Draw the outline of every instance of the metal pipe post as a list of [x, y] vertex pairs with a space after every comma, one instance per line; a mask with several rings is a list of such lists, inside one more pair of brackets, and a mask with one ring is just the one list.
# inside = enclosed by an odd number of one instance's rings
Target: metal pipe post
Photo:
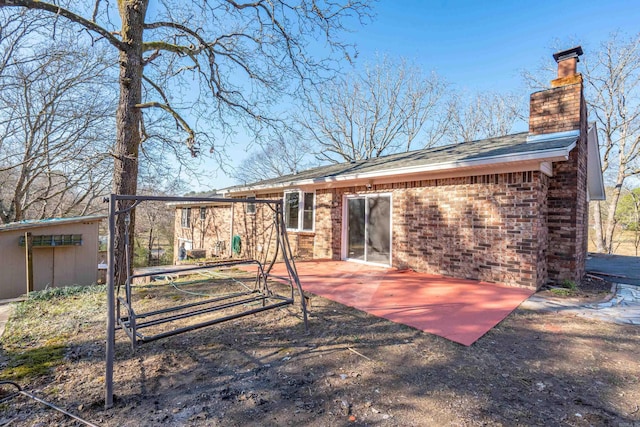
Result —
[[110, 409], [113, 405], [113, 375], [115, 348], [115, 288], [114, 283], [115, 269], [114, 260], [115, 262], [114, 251], [115, 227], [116, 205], [115, 195], [111, 194], [109, 200], [109, 216], [108, 255], [107, 278], [107, 320], [106, 357], [105, 380], [105, 409]]

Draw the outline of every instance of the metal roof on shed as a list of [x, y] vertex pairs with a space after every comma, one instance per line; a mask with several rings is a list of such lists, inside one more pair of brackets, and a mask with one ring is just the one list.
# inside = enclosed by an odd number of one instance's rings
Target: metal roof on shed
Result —
[[94, 216], [85, 216], [62, 218], [53, 218], [37, 220], [27, 220], [0, 225], [0, 232], [24, 229], [41, 228], [68, 224], [88, 222], [96, 222], [107, 218], [107, 215], [96, 215]]

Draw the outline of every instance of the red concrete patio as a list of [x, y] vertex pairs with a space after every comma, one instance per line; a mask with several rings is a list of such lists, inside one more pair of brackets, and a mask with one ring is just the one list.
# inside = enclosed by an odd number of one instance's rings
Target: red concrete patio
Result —
[[[497, 284], [452, 278], [342, 261], [308, 261], [295, 263], [304, 292], [311, 293], [395, 322], [407, 325], [451, 340], [469, 346], [500, 322], [532, 294], [532, 290], [505, 286]], [[286, 276], [285, 264], [276, 264], [272, 273], [276, 276]]]

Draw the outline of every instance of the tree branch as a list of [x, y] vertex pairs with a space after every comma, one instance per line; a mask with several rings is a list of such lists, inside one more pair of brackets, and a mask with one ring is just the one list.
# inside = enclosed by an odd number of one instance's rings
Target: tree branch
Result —
[[0, 7], [24, 7], [30, 9], [34, 9], [46, 11], [56, 15], [62, 16], [84, 27], [88, 30], [98, 33], [107, 40], [111, 44], [118, 49], [122, 51], [127, 49], [127, 45], [117, 38], [109, 31], [92, 21], [86, 19], [68, 10], [54, 4], [33, 0], [0, 0]]
[[148, 103], [137, 104], [136, 107], [141, 109], [148, 108], [159, 108], [167, 112], [172, 115], [178, 125], [189, 135], [186, 141], [186, 144], [190, 151], [192, 156], [196, 157], [199, 151], [196, 145], [195, 133], [188, 124], [181, 116], [178, 112], [173, 109], [170, 105], [158, 102], [153, 101]]

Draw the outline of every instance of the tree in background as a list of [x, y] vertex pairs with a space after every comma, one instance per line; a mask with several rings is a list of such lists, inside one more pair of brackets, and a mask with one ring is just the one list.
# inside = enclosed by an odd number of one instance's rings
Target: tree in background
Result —
[[111, 88], [103, 84], [108, 66], [101, 51], [86, 50], [60, 29], [58, 42], [46, 47], [33, 42], [33, 38], [45, 36], [37, 33], [36, 27], [48, 21], [41, 18], [33, 20], [26, 17], [2, 14], [0, 26], [3, 32], [0, 47], [2, 54], [2, 66], [0, 70], [0, 223], [47, 218], [55, 216], [84, 215], [95, 213], [104, 208], [99, 201], [109, 187], [112, 163], [108, 153], [113, 134], [104, 123], [112, 113], [115, 103]]
[[624, 230], [628, 232], [632, 232], [633, 238], [633, 243], [635, 250], [635, 255], [638, 256], [638, 252], [640, 245], [640, 188], [634, 188], [636, 189], [624, 191], [618, 203], [615, 222], [621, 225]]
[[270, 141], [256, 147], [254, 151], [250, 153], [248, 157], [242, 161], [232, 175], [239, 183], [247, 184], [263, 180], [296, 173], [313, 166], [314, 162], [310, 155], [312, 148], [308, 141], [306, 141], [296, 134], [289, 133], [285, 136], [278, 134]]
[[366, 66], [362, 74], [353, 73], [340, 80], [328, 82], [320, 86], [312, 98], [307, 103], [305, 113], [301, 115], [299, 122], [306, 138], [314, 144], [318, 160], [335, 163], [368, 159], [395, 152], [411, 150], [413, 142], [418, 140], [419, 148], [432, 146], [441, 140], [448, 121], [444, 104], [447, 86], [444, 80], [434, 73], [426, 75], [418, 68], [409, 64], [405, 60], [393, 61], [385, 56], [379, 62]]
[[614, 233], [616, 225], [616, 213], [623, 188], [627, 179], [640, 174], [638, 159], [640, 152], [640, 33], [631, 39], [623, 40], [618, 35], [614, 35], [600, 47], [599, 51], [585, 59], [585, 77], [587, 92], [587, 99], [591, 114], [597, 122], [602, 160], [602, 168], [605, 178], [612, 189], [608, 196], [608, 214], [602, 212], [603, 205], [598, 201], [594, 205], [596, 251], [604, 253], [612, 253], [614, 249]]
[[[213, 150], [217, 131], [229, 136], [238, 123], [258, 133], [264, 126], [277, 126], [278, 120], [271, 115], [273, 101], [285, 94], [292, 95], [321, 80], [332, 71], [333, 63], [326, 56], [316, 59], [310, 53], [309, 42], [323, 43], [341, 59], [350, 53], [348, 47], [334, 37], [345, 28], [345, 20], [356, 21], [368, 14], [368, 5], [362, 1], [338, 2], [314, 2], [258, 1], [245, 3], [231, 0], [179, 2], [175, 1], [155, 2], [150, 10], [148, 0], [99, 1], [69, 2], [68, 7], [51, 2], [32, 0], [0, 0], [0, 7], [19, 7], [48, 12], [57, 18], [71, 21], [90, 35], [94, 46], [106, 44], [118, 54], [119, 80], [119, 100], [116, 115], [116, 137], [113, 152], [114, 166], [112, 191], [117, 194], [137, 194], [138, 164], [141, 144], [152, 143], [159, 133], [150, 130], [142, 112], [160, 113], [182, 133], [181, 141], [192, 155], [198, 154], [204, 144]], [[115, 249], [119, 256], [114, 265], [117, 283], [122, 283], [127, 273], [124, 258], [125, 220], [119, 216], [116, 226]], [[201, 121], [206, 121], [207, 131], [196, 131]], [[129, 256], [133, 256], [133, 245], [131, 240]]]
[[514, 95], [494, 93], [478, 93], [473, 96], [465, 96], [461, 94], [453, 94], [449, 101], [449, 114], [450, 120], [446, 130], [449, 142], [462, 142], [507, 135], [511, 133], [517, 122], [523, 120], [523, 100]]
[[[156, 201], [145, 201], [136, 206], [136, 211], [138, 220], [134, 232], [136, 255], [133, 262], [137, 266], [150, 266], [156, 263], [168, 264], [173, 262], [174, 222], [174, 209], [168, 207], [166, 202]], [[139, 194], [150, 196], [167, 196], [180, 193], [184, 188], [179, 179], [170, 180], [164, 179], [160, 175], [148, 176], [140, 183]]]
[[[581, 58], [581, 70], [585, 84], [585, 99], [588, 105], [589, 119], [597, 124], [603, 173], [607, 190], [607, 201], [592, 203], [594, 234], [593, 240], [598, 253], [613, 253], [618, 245], [616, 241], [616, 212], [621, 195], [628, 179], [640, 174], [638, 159], [640, 152], [640, 34], [627, 38], [614, 33], [594, 51], [585, 51], [585, 55]], [[549, 84], [539, 77], [556, 71], [557, 66], [545, 58], [540, 75], [524, 72], [524, 77], [530, 86], [537, 89], [546, 88]]]
[[465, 96], [456, 93], [436, 74], [425, 75], [417, 68], [409, 66], [405, 60], [394, 61], [385, 56], [377, 65], [366, 67], [361, 75], [354, 73], [341, 80], [328, 82], [320, 87], [315, 97], [308, 102], [308, 113], [296, 116], [300, 135], [286, 140], [279, 139], [257, 148], [241, 165], [234, 178], [244, 184], [298, 172], [313, 165], [306, 161], [305, 152], [314, 152], [318, 161], [325, 163], [336, 163], [367, 159], [398, 152], [509, 134], [519, 121], [524, 121], [522, 100], [513, 95], [493, 93], [481, 93], [474, 96]]

